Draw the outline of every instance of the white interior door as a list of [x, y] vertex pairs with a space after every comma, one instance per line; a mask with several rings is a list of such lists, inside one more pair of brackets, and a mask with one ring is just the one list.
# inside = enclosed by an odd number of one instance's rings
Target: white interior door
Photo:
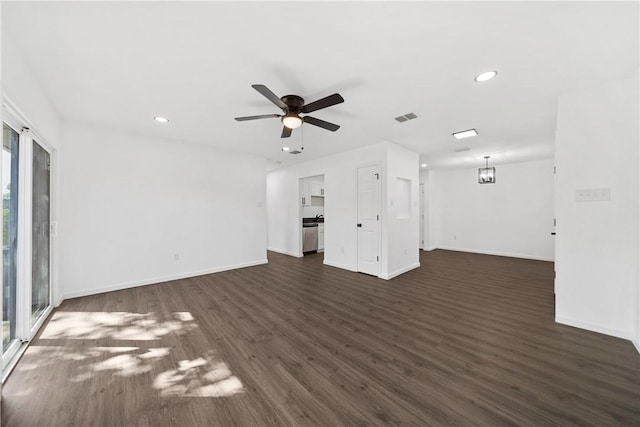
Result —
[[359, 272], [378, 276], [380, 272], [380, 248], [379, 205], [380, 191], [379, 180], [380, 176], [379, 169], [379, 165], [363, 167], [358, 169], [358, 189], [357, 230], [358, 252], [357, 268]]

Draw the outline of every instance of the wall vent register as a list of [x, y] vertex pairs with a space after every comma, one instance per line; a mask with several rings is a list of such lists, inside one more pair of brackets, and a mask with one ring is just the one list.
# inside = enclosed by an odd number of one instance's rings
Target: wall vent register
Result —
[[412, 113], [407, 113], [407, 114], [396, 117], [395, 120], [401, 123], [410, 120], [414, 119], [418, 117], [415, 113], [411, 112]]

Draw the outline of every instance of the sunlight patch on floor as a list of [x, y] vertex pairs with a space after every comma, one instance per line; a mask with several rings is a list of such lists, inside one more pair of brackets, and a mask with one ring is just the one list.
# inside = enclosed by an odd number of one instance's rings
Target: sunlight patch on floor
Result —
[[[245, 392], [243, 384], [213, 350], [202, 357], [181, 360], [174, 369], [166, 370], [177, 359], [171, 358], [176, 340], [174, 336], [192, 332], [198, 328], [194, 318], [189, 312], [175, 312], [160, 316], [153, 313], [56, 311], [36, 342], [29, 347], [17, 369], [22, 371], [45, 370], [54, 363], [66, 363], [66, 380], [73, 383], [81, 383], [101, 378], [109, 382], [139, 376], [162, 396], [201, 397], [226, 397]], [[151, 341], [157, 346], [150, 347]]]
[[104, 371], [111, 372], [112, 375], [123, 377], [131, 377], [149, 372], [153, 369], [152, 360], [159, 359], [169, 356], [170, 348], [154, 348], [143, 350], [137, 347], [94, 347], [87, 350], [87, 354], [93, 358], [102, 358], [105, 354], [124, 353], [116, 355], [100, 361], [81, 366], [78, 374], [70, 379], [72, 382], [82, 382], [90, 379], [97, 373]]
[[233, 375], [226, 363], [203, 357], [192, 360], [183, 360], [179, 362], [177, 369], [166, 371], [157, 376], [153, 384], [154, 388], [160, 391], [161, 396], [200, 397], [226, 397], [245, 392], [244, 387], [238, 378]]
[[78, 312], [56, 311], [40, 338], [45, 339], [100, 339], [109, 338], [117, 340], [157, 340], [168, 334], [183, 333], [196, 327], [193, 316], [188, 312], [175, 312], [161, 318], [153, 313], [109, 312]]
[[48, 346], [30, 345], [27, 349], [19, 364], [15, 367], [17, 371], [27, 371], [36, 369], [62, 361], [71, 361], [78, 362], [89, 358], [92, 356], [86, 353], [70, 351], [62, 346]]

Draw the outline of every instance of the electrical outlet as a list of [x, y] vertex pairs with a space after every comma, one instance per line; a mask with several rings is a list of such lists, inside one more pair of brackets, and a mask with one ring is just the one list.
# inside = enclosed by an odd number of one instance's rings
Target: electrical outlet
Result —
[[597, 189], [586, 189], [576, 190], [576, 194], [575, 197], [577, 202], [602, 201], [608, 201], [611, 199], [610, 188], [601, 188]]
[[341, 253], [344, 253], [344, 246], [341, 246]]
[[174, 261], [179, 261], [180, 259], [180, 255], [179, 253], [175, 253], [174, 256]]

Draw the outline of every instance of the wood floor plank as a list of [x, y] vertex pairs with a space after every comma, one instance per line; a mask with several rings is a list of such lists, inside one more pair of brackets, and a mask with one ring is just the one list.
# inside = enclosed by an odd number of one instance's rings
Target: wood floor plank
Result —
[[323, 265], [321, 253], [298, 259], [269, 252], [269, 264], [65, 301], [51, 316], [3, 387], [2, 426], [243, 426], [532, 425], [640, 425], [640, 358], [630, 342], [554, 323], [553, 263], [438, 250], [420, 254], [421, 267], [388, 281]]

